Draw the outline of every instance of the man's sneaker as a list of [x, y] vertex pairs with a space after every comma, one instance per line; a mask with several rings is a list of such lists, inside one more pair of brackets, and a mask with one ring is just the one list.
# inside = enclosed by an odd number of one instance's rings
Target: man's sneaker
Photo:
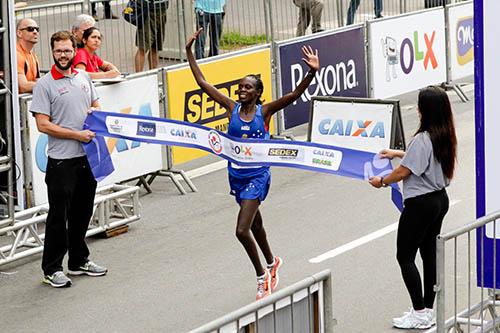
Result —
[[101, 276], [106, 274], [108, 270], [104, 267], [100, 266], [96, 264], [91, 261], [87, 261], [85, 264], [79, 267], [75, 270], [68, 270], [68, 274], [73, 275], [83, 275], [83, 274], [91, 276]]
[[265, 274], [263, 278], [257, 278], [257, 289], [256, 300], [259, 300], [271, 294], [271, 290], [270, 286], [271, 280], [270, 275], [267, 270], [266, 270]]
[[274, 265], [270, 267], [268, 267], [271, 278], [271, 289], [272, 293], [277, 287], [279, 282], [279, 276], [278, 271], [280, 267], [283, 263], [283, 261], [280, 257], [276, 256], [274, 258]]
[[434, 315], [434, 310], [432, 309], [426, 308], [427, 314], [429, 318], [431, 325], [431, 326], [436, 325], [436, 321]]
[[56, 288], [69, 287], [71, 286], [72, 282], [62, 271], [58, 271], [50, 275], [45, 275], [42, 281], [43, 283], [51, 285], [51, 286]]
[[409, 312], [405, 312], [403, 316], [398, 318], [393, 318], [393, 325], [398, 328], [405, 329], [429, 329], [432, 325], [432, 313], [430, 316], [428, 311], [418, 312], [411, 308]]

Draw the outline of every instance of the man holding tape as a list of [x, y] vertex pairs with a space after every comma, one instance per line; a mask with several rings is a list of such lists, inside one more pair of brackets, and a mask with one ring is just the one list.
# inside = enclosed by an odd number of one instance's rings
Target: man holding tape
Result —
[[85, 242], [85, 236], [93, 211], [95, 192], [97, 184], [92, 173], [82, 146], [82, 142], [88, 142], [96, 136], [94, 132], [82, 129], [84, 121], [90, 109], [99, 107], [98, 96], [90, 78], [86, 72], [74, 70], [72, 66], [76, 45], [76, 41], [69, 31], [59, 31], [52, 35], [50, 43], [55, 64], [49, 73], [40, 79], [35, 86], [30, 111], [35, 116], [38, 130], [48, 135], [48, 160], [45, 181], [47, 185], [49, 206], [46, 224], [42, 267], [44, 274], [43, 282], [54, 287], [69, 287], [73, 283], [63, 272], [62, 263], [64, 255], [68, 252], [68, 274], [75, 275], [101, 276], [107, 274], [107, 269], [88, 260], [89, 250]]

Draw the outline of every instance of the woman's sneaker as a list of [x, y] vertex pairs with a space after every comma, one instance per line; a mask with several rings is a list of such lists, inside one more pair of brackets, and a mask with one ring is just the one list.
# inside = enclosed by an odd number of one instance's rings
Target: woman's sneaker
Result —
[[45, 275], [42, 281], [44, 283], [56, 288], [69, 287], [71, 286], [72, 282], [62, 271], [58, 271], [50, 275]]
[[271, 281], [271, 277], [268, 271], [266, 269], [265, 275], [262, 277], [258, 277], [257, 280], [257, 289], [256, 300], [259, 300], [271, 294], [271, 290], [270, 285]]
[[412, 308], [407, 312], [405, 312], [403, 316], [398, 318], [393, 318], [392, 322], [395, 327], [403, 329], [429, 329], [432, 325], [432, 318], [433, 314], [426, 310], [425, 311], [417, 312]]

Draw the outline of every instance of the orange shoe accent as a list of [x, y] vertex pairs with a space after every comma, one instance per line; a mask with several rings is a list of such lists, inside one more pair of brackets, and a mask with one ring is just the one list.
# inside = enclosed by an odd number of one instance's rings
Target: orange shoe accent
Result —
[[271, 280], [271, 291], [273, 291], [277, 288], [279, 281], [279, 276], [278, 271], [283, 262], [282, 258], [275, 256], [274, 261], [276, 262], [270, 270]]
[[257, 282], [257, 289], [256, 300], [259, 300], [271, 294], [271, 290], [270, 286], [271, 282], [271, 276], [267, 270], [266, 271], [264, 279], [258, 279]]

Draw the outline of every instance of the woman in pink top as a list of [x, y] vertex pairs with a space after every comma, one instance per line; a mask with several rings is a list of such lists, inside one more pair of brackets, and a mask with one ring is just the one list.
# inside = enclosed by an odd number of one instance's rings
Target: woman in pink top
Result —
[[111, 63], [103, 60], [95, 53], [101, 45], [102, 40], [102, 36], [98, 28], [94, 27], [90, 27], [84, 31], [82, 40], [84, 47], [77, 50], [77, 53], [73, 61], [74, 67], [77, 69], [82, 69], [86, 71], [93, 80], [107, 78], [113, 78], [119, 76], [120, 74], [119, 70]]

